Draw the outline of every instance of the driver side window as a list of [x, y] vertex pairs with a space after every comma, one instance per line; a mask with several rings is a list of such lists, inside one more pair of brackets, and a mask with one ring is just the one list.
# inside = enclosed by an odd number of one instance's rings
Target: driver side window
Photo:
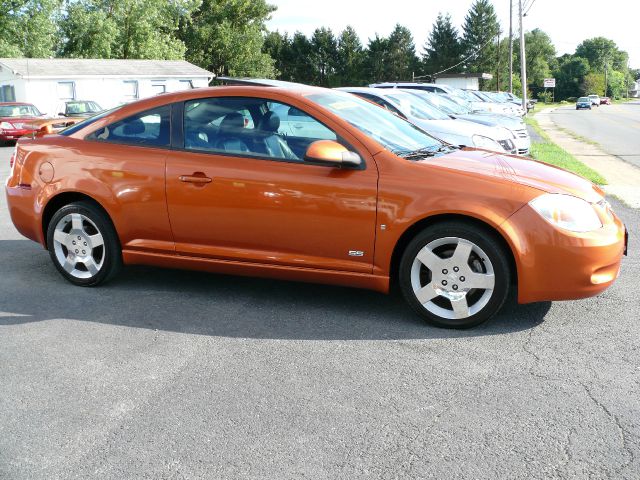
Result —
[[185, 103], [184, 114], [184, 146], [187, 150], [301, 162], [309, 145], [317, 140], [325, 139], [336, 140], [336, 134], [315, 119], [300, 110], [285, 104], [265, 99], [246, 97], [220, 97], [189, 101]]

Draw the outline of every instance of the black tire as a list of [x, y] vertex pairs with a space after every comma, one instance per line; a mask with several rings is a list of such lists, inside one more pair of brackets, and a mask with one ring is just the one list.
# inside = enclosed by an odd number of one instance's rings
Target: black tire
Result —
[[[84, 287], [95, 286], [110, 280], [118, 273], [122, 265], [121, 246], [113, 224], [106, 214], [98, 207], [91, 202], [80, 201], [63, 206], [53, 216], [47, 228], [47, 245], [50, 256], [55, 266], [64, 278], [75, 285]], [[71, 236], [70, 230], [74, 227], [65, 220], [74, 214], [80, 214], [82, 221], [82, 232], [77, 240], [73, 234], [73, 241], [78, 243], [79, 253], [90, 251], [86, 259], [90, 256], [97, 268], [97, 272], [93, 273], [76, 257], [73, 269], [74, 274], [66, 271], [62, 263], [59, 254], [66, 256], [67, 259], [74, 255], [66, 246], [54, 240], [57, 225], [64, 224], [69, 231], [61, 234]], [[97, 233], [102, 236], [102, 245], [94, 248], [85, 247], [87, 238]]]
[[[399, 285], [404, 297], [411, 307], [430, 324], [439, 327], [461, 329], [473, 327], [486, 321], [500, 310], [508, 296], [511, 280], [511, 270], [509, 264], [509, 255], [495, 234], [490, 231], [462, 221], [451, 221], [437, 224], [427, 228], [414, 237], [404, 251], [399, 268]], [[440, 248], [442, 253], [434, 252], [443, 261], [453, 260], [452, 252], [447, 252], [446, 238], [458, 238], [467, 243], [474, 244], [474, 249], [468, 257], [466, 268], [472, 269], [472, 273], [488, 274], [488, 265], [493, 271], [493, 290], [479, 288], [466, 291], [464, 297], [470, 313], [474, 308], [479, 310], [464, 318], [449, 318], [437, 314], [427, 309], [427, 304], [432, 309], [442, 308], [454, 315], [452, 302], [443, 296], [437, 296], [423, 305], [416, 296], [412, 283], [412, 273], [417, 255], [425, 246], [445, 242]], [[421, 262], [418, 268], [420, 286], [435, 284], [441, 289], [445, 287], [438, 280], [445, 271], [433, 273]], [[449, 287], [464, 290], [465, 277], [452, 273]], [[458, 295], [462, 292], [448, 291], [447, 294]], [[462, 272], [463, 267], [454, 267]]]

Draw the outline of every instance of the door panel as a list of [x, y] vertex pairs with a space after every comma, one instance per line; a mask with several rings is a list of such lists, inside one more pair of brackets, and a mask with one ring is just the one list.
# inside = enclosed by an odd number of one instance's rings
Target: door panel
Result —
[[[377, 170], [372, 159], [365, 159], [368, 168], [361, 170], [337, 169], [298, 162], [290, 162], [205, 153], [175, 151], [169, 154], [166, 174], [169, 215], [178, 253], [197, 256], [262, 263], [370, 273], [372, 269], [376, 218]], [[185, 181], [180, 177], [196, 177], [204, 180]]]

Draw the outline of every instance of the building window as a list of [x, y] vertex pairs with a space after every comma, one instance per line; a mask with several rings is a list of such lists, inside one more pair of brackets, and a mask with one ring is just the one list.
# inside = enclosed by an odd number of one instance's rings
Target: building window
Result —
[[14, 86], [10, 85], [4, 85], [0, 87], [0, 101], [5, 102], [14, 102], [16, 101], [15, 96], [15, 91]]
[[58, 82], [57, 86], [58, 98], [64, 101], [71, 100], [75, 100], [75, 82]]
[[125, 101], [132, 101], [138, 99], [138, 81], [132, 80], [123, 81], [123, 97]]
[[194, 89], [193, 81], [191, 80], [180, 80], [180, 89], [181, 91], [184, 90]]
[[156, 95], [166, 93], [166, 84], [162, 81], [152, 81], [152, 90], [155, 96]]

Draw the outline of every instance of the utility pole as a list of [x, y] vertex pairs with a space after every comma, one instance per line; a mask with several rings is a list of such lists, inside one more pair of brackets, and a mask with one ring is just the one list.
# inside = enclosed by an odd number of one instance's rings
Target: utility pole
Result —
[[520, 39], [520, 52], [521, 72], [522, 94], [522, 106], [525, 112], [528, 112], [527, 105], [527, 79], [526, 68], [525, 45], [525, 39], [523, 25], [523, 0], [519, 0], [519, 17]]
[[500, 32], [498, 32], [497, 39], [497, 58], [496, 77], [496, 90], [500, 92]]
[[513, 19], [513, 0], [509, 0], [510, 2], [510, 7], [509, 12], [510, 10], [509, 31], [509, 93], [513, 94], [513, 31], [512, 27]]
[[604, 74], [605, 80], [605, 87], [604, 96], [607, 96], [608, 86], [608, 63], [605, 59], [605, 70]]

